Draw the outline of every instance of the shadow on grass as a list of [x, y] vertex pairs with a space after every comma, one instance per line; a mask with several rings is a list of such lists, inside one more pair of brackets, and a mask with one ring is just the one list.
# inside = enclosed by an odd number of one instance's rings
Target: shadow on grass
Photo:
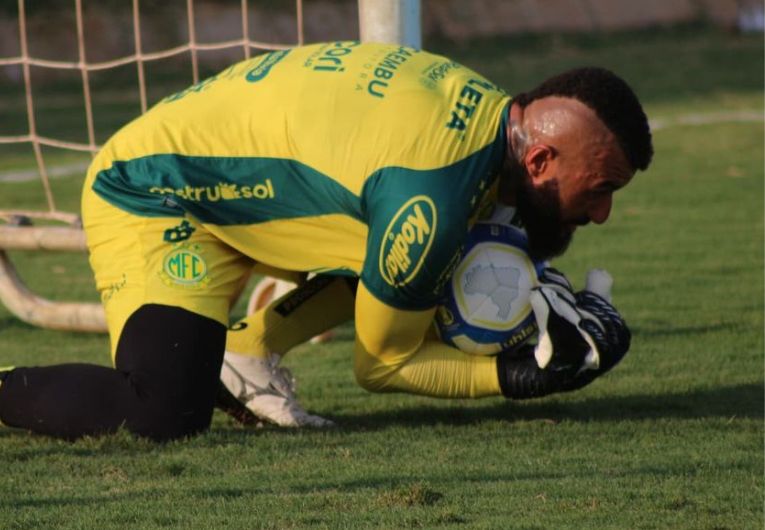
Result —
[[[392, 426], [418, 428], [425, 426], [448, 425], [470, 425], [490, 421], [545, 421], [555, 423], [562, 421], [577, 422], [615, 422], [660, 419], [765, 419], [765, 389], [761, 384], [748, 383], [728, 386], [661, 394], [640, 394], [616, 396], [602, 396], [568, 400], [565, 395], [558, 395], [553, 400], [509, 401], [488, 405], [463, 400], [453, 406], [436, 405], [396, 406], [383, 410], [343, 414], [322, 413], [339, 425], [339, 429], [324, 430], [328, 435], [386, 429]], [[218, 426], [217, 433], [228, 440], [260, 431], [249, 427], [234, 427], [230, 429]], [[263, 432], [302, 436], [307, 431], [265, 426]]]
[[433, 407], [423, 406], [358, 414], [330, 415], [343, 429], [360, 430], [383, 428], [392, 425], [415, 426], [445, 424], [455, 425], [476, 423], [488, 420], [509, 421], [527, 421], [531, 420], [605, 422], [669, 418], [685, 419], [704, 418], [739, 418], [762, 419], [765, 415], [764, 402], [765, 394], [762, 384], [740, 384], [731, 386], [697, 390], [667, 394], [641, 394], [622, 396], [601, 396], [568, 402], [564, 400], [546, 401], [508, 402], [490, 406]]
[[[128, 453], [139, 454], [172, 451], [179, 446], [193, 446], [208, 447], [223, 444], [251, 445], [253, 436], [260, 434], [302, 438], [309, 444], [315, 443], [314, 435], [333, 437], [342, 436], [350, 432], [362, 432], [386, 429], [392, 427], [417, 428], [441, 425], [471, 425], [489, 421], [603, 422], [603, 423], [660, 419], [763, 419], [765, 415], [765, 390], [761, 384], [750, 383], [666, 394], [640, 394], [621, 396], [601, 396], [568, 401], [563, 399], [516, 402], [509, 401], [487, 406], [462, 401], [457, 406], [435, 406], [392, 407], [385, 410], [343, 414], [324, 414], [337, 423], [340, 428], [324, 430], [302, 429], [286, 429], [268, 425], [261, 428], [243, 427], [230, 420], [223, 425], [219, 423], [204, 435], [162, 444], [137, 439], [125, 431], [109, 436], [82, 439], [71, 444], [42, 436], [32, 436], [34, 443], [14, 450], [14, 460], [34, 459], [44, 455], [67, 453], [77, 457]], [[23, 429], [0, 429], [0, 439], [16, 439], [27, 434]]]
[[0, 331], [7, 332], [22, 330], [26, 331], [30, 330], [39, 329], [21, 320], [14, 316], [10, 315], [11, 316], [6, 316], [0, 317]]

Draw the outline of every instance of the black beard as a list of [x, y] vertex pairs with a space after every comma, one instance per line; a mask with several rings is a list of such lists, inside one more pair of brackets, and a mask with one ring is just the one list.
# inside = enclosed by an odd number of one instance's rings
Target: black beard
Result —
[[517, 178], [516, 197], [516, 208], [526, 231], [529, 245], [529, 255], [535, 260], [548, 260], [563, 254], [567, 249], [573, 238], [573, 230], [562, 222], [560, 201], [557, 183], [549, 181], [537, 189], [531, 186], [529, 177], [525, 172], [517, 173], [513, 176]]

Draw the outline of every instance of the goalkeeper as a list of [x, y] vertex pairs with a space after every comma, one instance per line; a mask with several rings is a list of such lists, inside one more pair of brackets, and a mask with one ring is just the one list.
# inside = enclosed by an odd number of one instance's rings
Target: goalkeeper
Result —
[[[628, 336], [614, 311], [589, 311], [604, 317], [595, 330], [578, 324], [587, 303], [568, 296], [562, 282], [549, 286], [548, 347], [532, 360], [471, 356], [426, 337], [441, 290], [459, 259], [460, 247], [469, 227], [499, 199], [518, 208], [535, 259], [562, 254], [577, 226], [608, 219], [613, 193], [649, 164], [653, 150], [645, 114], [631, 89], [611, 72], [596, 68], [572, 69], [512, 99], [487, 79], [447, 58], [403, 46], [335, 42], [272, 52], [235, 64], [217, 75], [165, 99], [115, 134], [96, 156], [88, 172], [81, 201], [91, 263], [107, 316], [114, 368], [75, 363], [43, 367], [20, 367], [0, 372], [0, 423], [67, 439], [112, 432], [121, 427], [154, 440], [171, 440], [201, 432], [210, 426], [227, 339], [228, 313], [254, 262], [261, 272], [320, 273], [340, 292], [348, 285], [343, 278], [359, 278], [356, 290], [342, 293], [354, 301], [328, 306], [327, 319], [347, 319], [346, 308], [353, 307], [356, 328], [355, 365], [358, 380], [369, 390], [411, 392], [440, 397], [534, 394], [567, 389], [571, 378], [553, 378], [537, 393], [520, 374], [535, 368], [546, 378], [556, 373], [596, 374], [599, 361], [627, 350]], [[297, 305], [256, 314], [235, 326], [228, 338], [228, 350], [245, 356], [287, 351], [288, 344], [257, 345], [263, 329], [276, 329]], [[292, 424], [322, 424], [324, 420], [300, 410], [272, 363], [267, 366], [270, 380], [255, 392], [292, 415]]]

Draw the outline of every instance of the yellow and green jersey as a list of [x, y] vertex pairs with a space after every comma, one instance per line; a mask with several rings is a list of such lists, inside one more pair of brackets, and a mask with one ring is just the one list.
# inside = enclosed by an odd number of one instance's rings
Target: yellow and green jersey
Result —
[[375, 297], [394, 308], [415, 310], [433, 307], [456, 259], [468, 227], [495, 182], [504, 158], [508, 95], [481, 76], [450, 59], [408, 47], [345, 41], [275, 51], [235, 64], [217, 75], [170, 96], [118, 132], [99, 153], [89, 171], [87, 187], [114, 206], [138, 217], [191, 217], [220, 240], [258, 262], [280, 269], [357, 275]]

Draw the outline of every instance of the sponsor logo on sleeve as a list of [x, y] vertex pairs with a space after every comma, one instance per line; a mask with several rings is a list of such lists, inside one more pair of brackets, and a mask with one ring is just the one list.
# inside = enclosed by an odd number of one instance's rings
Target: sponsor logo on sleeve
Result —
[[433, 201], [425, 195], [418, 195], [408, 200], [396, 213], [384, 232], [379, 255], [379, 265], [380, 273], [385, 282], [394, 287], [406, 285], [413, 279], [421, 268], [435, 238], [437, 223], [437, 212]]
[[428, 66], [422, 73], [420, 79], [420, 83], [425, 87], [431, 90], [435, 89], [438, 85], [438, 83], [447, 77], [451, 73], [463, 67], [460, 64], [452, 61], [438, 61]]

